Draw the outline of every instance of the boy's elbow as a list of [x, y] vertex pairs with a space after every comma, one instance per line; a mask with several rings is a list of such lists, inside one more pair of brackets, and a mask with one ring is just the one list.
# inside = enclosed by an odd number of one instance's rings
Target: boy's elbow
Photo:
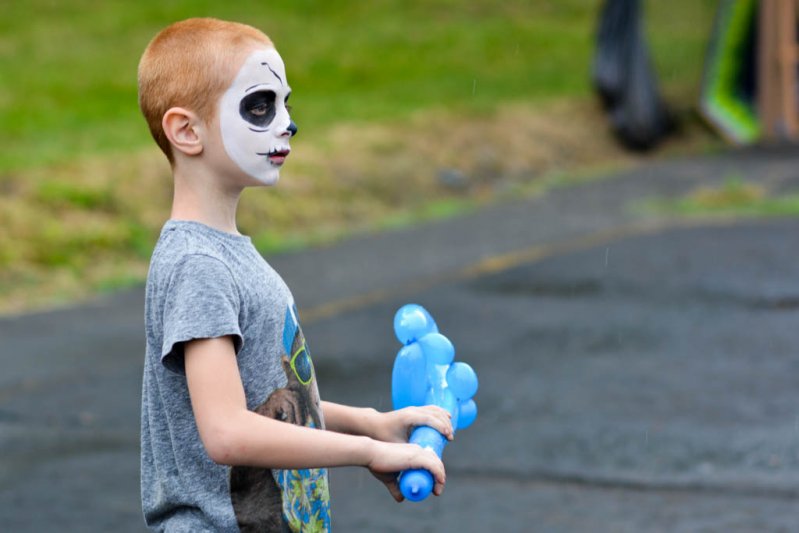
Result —
[[236, 462], [234, 459], [234, 455], [228, 443], [217, 440], [213, 440], [205, 443], [205, 448], [209, 457], [215, 464], [226, 466], [234, 466]]
[[210, 429], [200, 436], [207, 454], [212, 461], [218, 465], [231, 466], [238, 465], [241, 461], [240, 454], [241, 446], [236, 437], [235, 432], [231, 427], [221, 427]]

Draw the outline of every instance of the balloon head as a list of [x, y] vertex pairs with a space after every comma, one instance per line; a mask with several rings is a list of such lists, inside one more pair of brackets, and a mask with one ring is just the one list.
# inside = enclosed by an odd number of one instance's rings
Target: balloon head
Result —
[[397, 311], [394, 318], [394, 328], [395, 334], [399, 341], [404, 345], [411, 343], [420, 339], [429, 333], [438, 332], [437, 326], [431, 315], [421, 306], [416, 304], [406, 304]]

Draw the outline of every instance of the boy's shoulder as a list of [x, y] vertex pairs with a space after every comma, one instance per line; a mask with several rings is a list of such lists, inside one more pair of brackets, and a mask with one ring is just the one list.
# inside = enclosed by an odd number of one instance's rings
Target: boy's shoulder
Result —
[[147, 295], [158, 301], [169, 296], [176, 287], [207, 296], [211, 294], [237, 294], [241, 304], [259, 307], [281, 303], [280, 308], [285, 309], [284, 301], [294, 300], [290, 290], [280, 275], [272, 268], [255, 248], [250, 237], [224, 232], [196, 222], [170, 220], [165, 224], [152, 255], [147, 278]]
[[229, 234], [197, 222], [168, 220], [163, 227], [152, 254], [151, 265], [166, 265], [178, 263], [192, 256], [207, 256], [225, 262], [225, 258], [236, 251], [247, 251], [251, 244], [249, 238], [244, 236]]
[[225, 245], [211, 228], [198, 223], [170, 220], [164, 226], [153, 250], [148, 273], [148, 284], [160, 285], [167, 282], [179, 271], [185, 271], [189, 272], [193, 269], [210, 267], [216, 271], [221, 270], [230, 271], [230, 247]]

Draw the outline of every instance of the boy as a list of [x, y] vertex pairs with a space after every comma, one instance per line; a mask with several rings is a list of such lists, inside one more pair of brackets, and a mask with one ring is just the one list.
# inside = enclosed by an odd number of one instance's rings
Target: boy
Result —
[[249, 238], [238, 233], [235, 220], [237, 203], [244, 187], [274, 185], [290, 150], [290, 138], [297, 133], [286, 103], [291, 92], [282, 60], [267, 36], [250, 26], [212, 19], [191, 19], [173, 24], [157, 35], [144, 52], [139, 67], [139, 103], [155, 140], [170, 161], [174, 179], [173, 207], [154, 250], [147, 282], [145, 312], [147, 342], [142, 401], [142, 494], [144, 517], [149, 527], [165, 531], [327, 531], [330, 527], [326, 466], [363, 465], [384, 483], [397, 501], [401, 501], [394, 474], [406, 468], [424, 468], [434, 473], [437, 495], [442, 492], [445, 480], [444, 467], [433, 452], [405, 442], [409, 431], [415, 425], [430, 425], [451, 438], [453, 430], [446, 411], [431, 407], [380, 413], [320, 401], [312, 363], [291, 294], [279, 276], [255, 250]]

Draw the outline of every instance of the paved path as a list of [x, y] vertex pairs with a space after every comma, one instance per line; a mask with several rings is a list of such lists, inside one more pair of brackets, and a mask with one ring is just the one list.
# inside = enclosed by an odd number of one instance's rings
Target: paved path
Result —
[[[799, 220], [690, 222], [640, 218], [628, 206], [648, 196], [677, 196], [701, 184], [718, 183], [736, 174], [782, 191], [799, 190], [799, 155], [783, 152], [748, 152], [657, 163], [616, 177], [494, 207], [453, 220], [270, 259], [293, 288], [315, 356], [323, 396], [329, 400], [388, 408], [390, 365], [397, 348], [391, 334], [391, 315], [400, 304], [413, 300], [426, 305], [481, 377], [479, 422], [445, 451], [450, 481], [445, 497], [418, 504], [396, 505], [364, 471], [344, 468], [332, 475], [335, 520], [338, 531], [768, 531], [793, 531], [799, 523], [799, 386], [799, 321]], [[138, 493], [138, 421], [142, 344], [142, 292], [136, 289], [76, 308], [0, 320], [0, 530], [18, 531], [142, 531]]]

